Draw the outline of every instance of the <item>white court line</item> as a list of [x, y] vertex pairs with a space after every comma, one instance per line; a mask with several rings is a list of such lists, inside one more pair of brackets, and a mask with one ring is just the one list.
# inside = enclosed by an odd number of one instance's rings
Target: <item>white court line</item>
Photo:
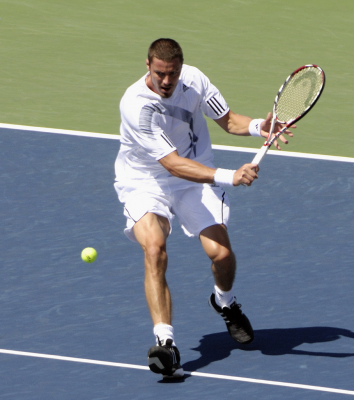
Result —
[[[288, 151], [272, 150], [268, 150], [268, 154], [279, 156], [301, 158], [316, 159], [321, 160], [334, 161], [354, 163], [354, 158], [337, 156], [324, 155], [307, 153], [293, 152]], [[259, 148], [247, 148], [231, 146], [217, 145], [212, 145], [212, 148], [218, 150], [222, 150], [239, 152], [256, 153], [258, 152]]]
[[[111, 139], [116, 140], [120, 140], [120, 135], [109, 134], [78, 131], [48, 128], [17, 125], [10, 124], [0, 123], [0, 128], [12, 129], [30, 131], [42, 132], [47, 133], [62, 134], [87, 137]], [[268, 153], [273, 155], [290, 157], [314, 159], [323, 160], [345, 162], [354, 163], [354, 158], [348, 157], [344, 157], [325, 155], [306, 153], [291, 152], [274, 150], [269, 150]], [[239, 152], [256, 153], [260, 149], [256, 148], [250, 148], [230, 146], [218, 145], [212, 145], [212, 148], [218, 150], [234, 151]]]
[[[272, 381], [249, 378], [231, 376], [196, 372], [191, 372], [185, 371], [185, 375], [190, 375], [198, 377], [227, 380], [269, 385], [317, 391], [324, 392], [328, 392], [340, 394], [354, 395], [354, 391], [345, 390], [332, 388], [308, 385], [290, 383], [284, 382]], [[87, 359], [68, 357], [36, 353], [17, 351], [12, 350], [0, 349], [0, 353], [5, 354], [47, 359], [73, 362], [98, 365], [144, 370], [150, 370], [147, 366], [136, 365], [132, 364], [118, 363]]]
[[80, 136], [96, 138], [102, 138], [120, 140], [120, 135], [109, 134], [101, 133], [86, 132], [71, 130], [58, 129], [41, 127], [36, 127], [10, 124], [0, 123], [0, 128], [19, 130], [39, 132], [48, 133], [61, 134], [77, 136]]

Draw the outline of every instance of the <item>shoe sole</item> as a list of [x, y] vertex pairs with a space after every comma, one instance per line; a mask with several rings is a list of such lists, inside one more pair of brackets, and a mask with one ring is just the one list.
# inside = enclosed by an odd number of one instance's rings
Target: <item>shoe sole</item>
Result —
[[170, 351], [160, 346], [153, 346], [148, 353], [148, 365], [151, 371], [157, 374], [162, 374], [164, 379], [179, 379], [184, 377], [184, 371], [182, 367], [178, 368], [173, 372], [173, 359]]
[[184, 372], [183, 368], [181, 368], [177, 369], [172, 375], [164, 375], [163, 373], [163, 378], [166, 379], [179, 379], [184, 377]]
[[169, 371], [172, 371], [173, 367], [173, 363], [170, 351], [160, 346], [153, 346], [148, 353], [148, 365], [151, 371], [158, 374], [165, 374]]

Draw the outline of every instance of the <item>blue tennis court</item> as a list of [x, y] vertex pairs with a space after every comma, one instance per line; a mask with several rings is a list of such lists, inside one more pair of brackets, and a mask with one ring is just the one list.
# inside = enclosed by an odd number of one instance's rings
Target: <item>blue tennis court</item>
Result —
[[[187, 239], [176, 223], [168, 243], [169, 262], [168, 279], [174, 302], [174, 322], [176, 342], [180, 350], [184, 369], [190, 372], [182, 382], [166, 383], [147, 369], [146, 354], [153, 341], [152, 326], [143, 291], [143, 256], [139, 246], [130, 242], [123, 234], [125, 221], [113, 187], [115, 159], [120, 140], [0, 128], [1, 170], [0, 213], [1, 217], [0, 366], [0, 399], [52, 400], [155, 399], [214, 399], [218, 398], [263, 399], [341, 399], [354, 394], [354, 320], [353, 315], [354, 159], [350, 162], [268, 155], [261, 165], [260, 178], [251, 188], [241, 187], [228, 189], [232, 207], [232, 217], [229, 230], [238, 261], [236, 288], [238, 297], [255, 330], [255, 341], [247, 347], [240, 346], [227, 335], [222, 319], [211, 311], [207, 303], [213, 284], [210, 264], [197, 239]], [[215, 150], [215, 164], [220, 167], [235, 168], [252, 159], [252, 155], [244, 152]], [[80, 257], [81, 249], [91, 246], [97, 249], [98, 257], [94, 264], [84, 264]]]

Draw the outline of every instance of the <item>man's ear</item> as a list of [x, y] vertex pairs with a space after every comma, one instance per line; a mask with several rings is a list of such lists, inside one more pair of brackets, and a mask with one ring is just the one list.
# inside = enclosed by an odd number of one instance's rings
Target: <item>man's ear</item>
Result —
[[150, 69], [150, 64], [148, 59], [146, 59], [146, 64], [148, 72]]

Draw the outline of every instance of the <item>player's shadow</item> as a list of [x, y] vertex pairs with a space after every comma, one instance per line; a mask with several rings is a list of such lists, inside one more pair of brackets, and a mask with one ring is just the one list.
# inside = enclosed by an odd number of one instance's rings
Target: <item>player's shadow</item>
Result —
[[312, 344], [330, 342], [340, 339], [342, 336], [354, 339], [354, 333], [349, 330], [330, 327], [308, 327], [306, 328], [274, 329], [255, 330], [255, 340], [250, 345], [240, 345], [234, 341], [227, 332], [216, 333], [203, 336], [198, 347], [191, 349], [200, 353], [200, 357], [195, 360], [187, 362], [183, 365], [184, 371], [195, 371], [204, 367], [214, 362], [228, 358], [232, 350], [239, 349], [246, 351], [260, 351], [265, 355], [273, 356], [290, 355], [300, 355], [342, 358], [354, 356], [354, 353], [341, 353], [298, 350], [295, 348], [305, 343]]

